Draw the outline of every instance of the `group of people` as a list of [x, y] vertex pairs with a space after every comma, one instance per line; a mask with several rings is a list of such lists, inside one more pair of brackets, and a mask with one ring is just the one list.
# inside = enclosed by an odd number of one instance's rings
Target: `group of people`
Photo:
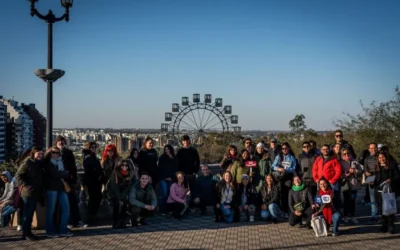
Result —
[[[345, 223], [357, 223], [355, 205], [358, 190], [365, 186], [371, 207], [371, 222], [378, 222], [378, 215], [382, 210], [382, 188], [387, 185], [398, 194], [400, 173], [397, 162], [389, 153], [389, 148], [384, 146], [379, 149], [377, 143], [370, 143], [368, 150], [362, 153], [358, 160], [351, 145], [343, 139], [343, 131], [337, 130], [335, 134], [336, 142], [332, 145], [324, 145], [318, 150], [315, 141], [305, 141], [302, 145], [302, 153], [295, 157], [289, 143], [278, 144], [277, 139], [271, 139], [268, 146], [261, 142], [254, 144], [250, 138], [244, 140], [244, 147], [239, 153], [236, 146], [230, 145], [220, 165], [221, 170], [219, 174], [213, 176], [207, 165], [201, 164], [197, 150], [191, 146], [190, 138], [186, 135], [181, 138], [182, 145], [176, 153], [172, 145], [166, 145], [160, 158], [150, 137], [145, 139], [142, 149], [132, 149], [126, 160], [121, 158], [114, 144], [107, 144], [100, 161], [97, 156], [98, 147], [96, 142], [89, 142], [82, 151], [84, 175], [78, 178], [74, 155], [65, 147], [66, 141], [61, 135], [57, 137], [55, 146], [45, 152], [40, 148], [34, 147], [27, 158], [21, 162], [14, 180], [9, 173], [2, 174], [1, 179], [6, 183], [6, 191], [0, 199], [0, 209], [3, 226], [7, 224], [8, 216], [18, 209], [21, 209], [23, 239], [36, 240], [31, 231], [32, 217], [37, 205], [46, 197], [46, 237], [71, 237], [70, 228], [78, 226], [90, 226], [96, 223], [96, 218], [101, 202], [108, 202], [113, 208], [113, 229], [125, 228], [129, 219], [132, 226], [139, 226], [146, 224], [145, 219], [157, 211], [163, 215], [170, 214], [175, 218], [180, 219], [189, 211], [194, 212], [198, 208], [202, 214], [206, 214], [206, 206], [212, 206], [216, 222], [224, 222], [254, 221], [257, 213], [263, 219], [276, 223], [280, 220], [288, 220], [289, 225], [310, 228], [312, 219], [318, 216], [323, 217], [328, 227], [332, 227], [332, 236], [339, 235], [339, 223], [342, 217]], [[382, 215], [380, 232], [394, 233], [394, 215]], [[87, 212], [85, 216], [85, 223], [81, 223], [77, 194], [87, 197]], [[56, 211], [61, 215], [59, 221], [55, 222], [54, 215]]]

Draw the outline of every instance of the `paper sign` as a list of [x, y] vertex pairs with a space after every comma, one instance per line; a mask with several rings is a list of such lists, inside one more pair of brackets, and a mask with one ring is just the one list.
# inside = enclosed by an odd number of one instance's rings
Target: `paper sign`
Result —
[[245, 164], [246, 167], [249, 168], [256, 168], [257, 166], [257, 162], [255, 161], [246, 161]]

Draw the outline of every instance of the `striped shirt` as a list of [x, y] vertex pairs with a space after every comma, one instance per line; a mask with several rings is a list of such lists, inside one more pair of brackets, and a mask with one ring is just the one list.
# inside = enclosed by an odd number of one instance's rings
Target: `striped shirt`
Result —
[[377, 164], [377, 156], [375, 155], [371, 155], [367, 157], [366, 156], [364, 163], [364, 170], [371, 173], [372, 175], [375, 172]]

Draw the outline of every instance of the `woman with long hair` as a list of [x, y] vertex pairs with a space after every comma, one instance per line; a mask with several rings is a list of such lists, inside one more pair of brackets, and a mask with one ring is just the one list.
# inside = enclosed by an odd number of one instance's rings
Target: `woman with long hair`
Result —
[[130, 163], [134, 172], [134, 178], [132, 178], [133, 183], [134, 182], [138, 181], [140, 177], [139, 176], [139, 166], [138, 162], [139, 150], [136, 148], [132, 148], [129, 155], [127, 159]]
[[[45, 158], [45, 171], [46, 207], [46, 236], [50, 238], [65, 237], [70, 237], [74, 235], [69, 232], [67, 227], [70, 213], [70, 207], [67, 193], [66, 192], [64, 184], [67, 177], [68, 179], [69, 172], [65, 170], [63, 162], [61, 156], [60, 148], [55, 146], [50, 148], [46, 151]], [[54, 216], [56, 209], [56, 205], [58, 201], [61, 212], [60, 217], [60, 225], [58, 231], [55, 227], [54, 220]]]
[[302, 223], [302, 218], [305, 217], [306, 219], [306, 226], [309, 230], [311, 227], [311, 219], [313, 210], [315, 207], [311, 193], [311, 192], [303, 183], [299, 176], [295, 176], [293, 179], [293, 185], [289, 192], [289, 196], [288, 200], [289, 206], [291, 213], [289, 219], [289, 225], [294, 227], [297, 223], [301, 227], [305, 227]]
[[238, 156], [238, 151], [236, 146], [234, 145], [229, 145], [227, 149], [226, 154], [224, 154], [223, 158], [220, 164], [220, 167], [223, 172], [225, 171], [229, 171], [232, 165], [237, 158]]
[[43, 181], [44, 177], [43, 164], [43, 157], [44, 153], [42, 147], [34, 147], [31, 151], [29, 156], [26, 160], [18, 170], [16, 175], [16, 179], [18, 180], [19, 184], [23, 186], [21, 193], [21, 197], [24, 201], [23, 224], [23, 229], [22, 227], [23, 234], [22, 238], [29, 240], [37, 240], [37, 237], [32, 234], [31, 228], [33, 216], [35, 211], [38, 200], [42, 198], [43, 192]]
[[187, 207], [188, 207], [187, 200], [187, 194], [189, 190], [189, 187], [186, 180], [185, 179], [185, 174], [180, 171], [176, 173], [176, 182], [171, 185], [170, 192], [167, 202], [168, 210], [172, 212], [174, 218], [181, 218], [186, 211]]
[[281, 187], [281, 205], [285, 218], [289, 218], [288, 194], [292, 187], [292, 180], [294, 176], [296, 169], [297, 161], [290, 146], [288, 142], [284, 142], [281, 147], [281, 152], [276, 156], [272, 165], [273, 175], [278, 182]]
[[153, 148], [154, 146], [153, 138], [147, 137], [144, 142], [143, 146], [139, 153], [138, 159], [139, 167], [139, 172], [141, 173], [145, 172], [148, 173], [151, 178], [151, 185], [155, 188], [156, 184], [157, 186], [159, 180], [158, 175], [158, 166], [157, 164], [158, 160], [158, 156], [157, 151]]
[[176, 159], [174, 151], [174, 148], [170, 145], [169, 144], [164, 146], [164, 151], [162, 155], [160, 156], [158, 164], [160, 178], [161, 196], [161, 200], [160, 209], [162, 214], [165, 214], [166, 210], [166, 202], [169, 196], [170, 188], [172, 184], [175, 177], [175, 173], [176, 173], [178, 168]]
[[262, 218], [267, 220], [272, 219], [272, 220], [275, 225], [278, 221], [278, 217], [280, 212], [279, 204], [280, 206], [280, 186], [275, 184], [274, 178], [273, 178], [272, 174], [268, 174], [265, 178], [265, 182], [261, 188], [260, 192], [261, 216]]
[[216, 216], [216, 222], [220, 222], [224, 219], [226, 222], [233, 223], [236, 207], [235, 201], [236, 193], [236, 188], [233, 179], [232, 175], [229, 171], [225, 171], [223, 175], [221, 181], [217, 184], [216, 193], [216, 203], [214, 211]]
[[115, 145], [113, 144], [108, 144], [105, 148], [102, 155], [101, 166], [104, 172], [105, 179], [103, 184], [105, 188], [104, 187], [104, 191], [103, 196], [107, 197], [108, 194], [107, 189], [107, 184], [111, 177], [111, 175], [115, 168], [119, 165], [122, 160], [122, 159], [119, 155], [118, 151]]
[[[384, 152], [380, 152], [378, 155], [378, 160], [375, 173], [376, 175], [375, 180], [373, 184], [375, 188], [375, 193], [380, 213], [382, 213], [383, 199], [382, 193], [385, 185], [389, 185], [392, 191], [398, 193], [399, 184], [398, 183], [400, 180], [400, 175], [399, 170], [397, 165], [389, 161], [388, 153]], [[379, 231], [383, 233], [394, 234], [395, 232], [395, 224], [394, 226], [395, 218], [395, 214], [387, 216], [382, 214], [382, 225]]]
[[249, 168], [247, 168], [245, 164], [247, 162], [246, 161], [250, 160], [250, 153], [245, 149], [244, 148], [241, 152], [240, 156], [234, 161], [229, 172], [231, 173], [233, 179], [231, 180], [237, 184], [241, 183], [241, 179], [242, 175], [246, 174], [249, 175]]

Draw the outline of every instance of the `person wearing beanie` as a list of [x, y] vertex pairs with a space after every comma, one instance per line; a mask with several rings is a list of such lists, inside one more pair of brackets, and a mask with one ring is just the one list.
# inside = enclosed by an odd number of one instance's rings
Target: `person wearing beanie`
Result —
[[257, 162], [257, 169], [258, 169], [257, 173], [260, 173], [256, 176], [254, 183], [256, 186], [257, 191], [260, 191], [261, 187], [263, 184], [266, 175], [270, 173], [271, 171], [271, 160], [268, 153], [265, 149], [265, 147], [264, 143], [260, 142], [259, 142], [256, 147], [255, 157], [254, 158]]
[[254, 186], [254, 184], [250, 182], [250, 178], [248, 174], [243, 174], [241, 177], [241, 182], [238, 187], [238, 190], [236, 194], [236, 204], [239, 204], [240, 220], [241, 222], [247, 221], [254, 222], [254, 215], [256, 207], [257, 197], [258, 192]]

